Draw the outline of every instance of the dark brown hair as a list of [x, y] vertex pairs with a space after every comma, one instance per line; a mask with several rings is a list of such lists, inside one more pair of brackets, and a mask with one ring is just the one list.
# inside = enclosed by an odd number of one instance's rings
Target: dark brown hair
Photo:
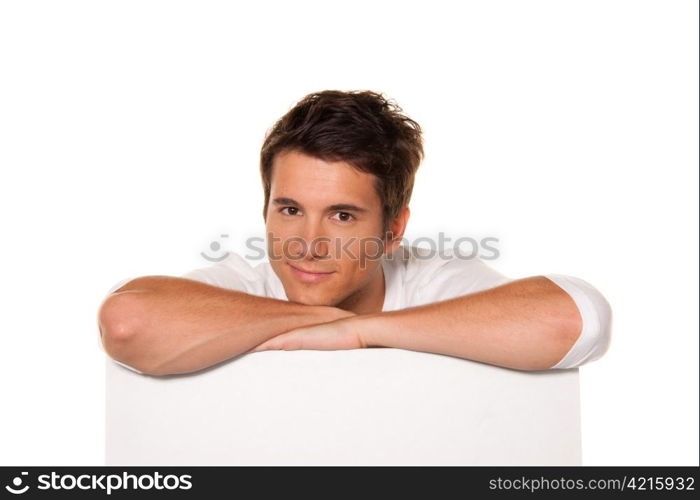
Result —
[[261, 151], [260, 166], [265, 198], [263, 212], [265, 218], [270, 196], [272, 167], [275, 156], [283, 152], [296, 151], [327, 161], [345, 161], [361, 171], [375, 175], [377, 179], [375, 188], [383, 204], [383, 223], [385, 233], [390, 223], [398, 214], [402, 207], [408, 205], [413, 187], [415, 173], [424, 156], [421, 127], [414, 121], [403, 114], [401, 108], [393, 101], [376, 92], [368, 91], [348, 91], [327, 90], [307, 95], [282, 117], [275, 124], [267, 133]]

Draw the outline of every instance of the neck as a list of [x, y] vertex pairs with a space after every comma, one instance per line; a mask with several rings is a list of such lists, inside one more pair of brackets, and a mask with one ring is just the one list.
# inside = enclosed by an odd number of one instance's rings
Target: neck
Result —
[[368, 314], [381, 312], [383, 308], [385, 297], [385, 279], [382, 265], [378, 265], [378, 270], [368, 285], [340, 302], [336, 307], [359, 314]]

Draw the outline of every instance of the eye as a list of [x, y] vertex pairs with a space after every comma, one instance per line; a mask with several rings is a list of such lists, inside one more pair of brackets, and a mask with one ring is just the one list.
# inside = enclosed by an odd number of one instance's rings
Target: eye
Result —
[[281, 214], [288, 215], [292, 215], [292, 216], [297, 214], [299, 210], [297, 207], [285, 207], [280, 210]]
[[340, 222], [350, 222], [354, 220], [355, 218], [353, 215], [347, 212], [336, 212], [333, 218], [334, 219], [339, 221]]

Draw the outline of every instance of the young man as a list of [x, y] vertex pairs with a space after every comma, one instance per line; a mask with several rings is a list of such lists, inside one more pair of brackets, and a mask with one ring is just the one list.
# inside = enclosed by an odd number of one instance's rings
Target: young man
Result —
[[140, 373], [157, 375], [193, 372], [242, 354], [270, 349], [310, 349], [325, 350], [389, 347], [444, 354], [521, 370], [577, 367], [602, 356], [609, 346], [612, 312], [607, 301], [593, 286], [578, 278], [555, 274], [512, 280], [495, 271], [478, 258], [427, 256], [424, 251], [400, 245], [408, 220], [414, 175], [423, 157], [421, 127], [378, 93], [326, 91], [307, 95], [269, 130], [261, 150], [261, 170], [265, 199], [263, 214], [266, 225], [269, 262], [253, 267], [233, 252], [220, 263], [186, 273], [183, 277], [149, 276], [126, 280], [102, 302], [98, 317], [103, 346], [112, 359]]

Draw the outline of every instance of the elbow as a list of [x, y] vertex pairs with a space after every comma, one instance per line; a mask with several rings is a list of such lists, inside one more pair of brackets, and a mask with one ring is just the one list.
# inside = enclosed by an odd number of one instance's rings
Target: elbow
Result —
[[127, 365], [133, 369], [144, 374], [156, 374], [149, 363], [145, 361], [142, 355], [142, 350], [138, 346], [138, 341], [139, 309], [134, 293], [121, 292], [110, 295], [102, 304], [99, 311], [98, 320], [102, 343], [105, 352], [114, 360]]
[[574, 299], [567, 294], [566, 299], [567, 304], [566, 313], [562, 315], [560, 326], [557, 331], [554, 339], [554, 343], [559, 354], [558, 359], [562, 359], [576, 344], [583, 332], [583, 318], [580, 310]]
[[102, 338], [102, 342], [106, 352], [111, 356], [119, 355], [133, 338], [136, 331], [133, 310], [131, 303], [131, 297], [125, 293], [117, 293], [109, 296], [101, 305], [98, 318], [99, 326]]

